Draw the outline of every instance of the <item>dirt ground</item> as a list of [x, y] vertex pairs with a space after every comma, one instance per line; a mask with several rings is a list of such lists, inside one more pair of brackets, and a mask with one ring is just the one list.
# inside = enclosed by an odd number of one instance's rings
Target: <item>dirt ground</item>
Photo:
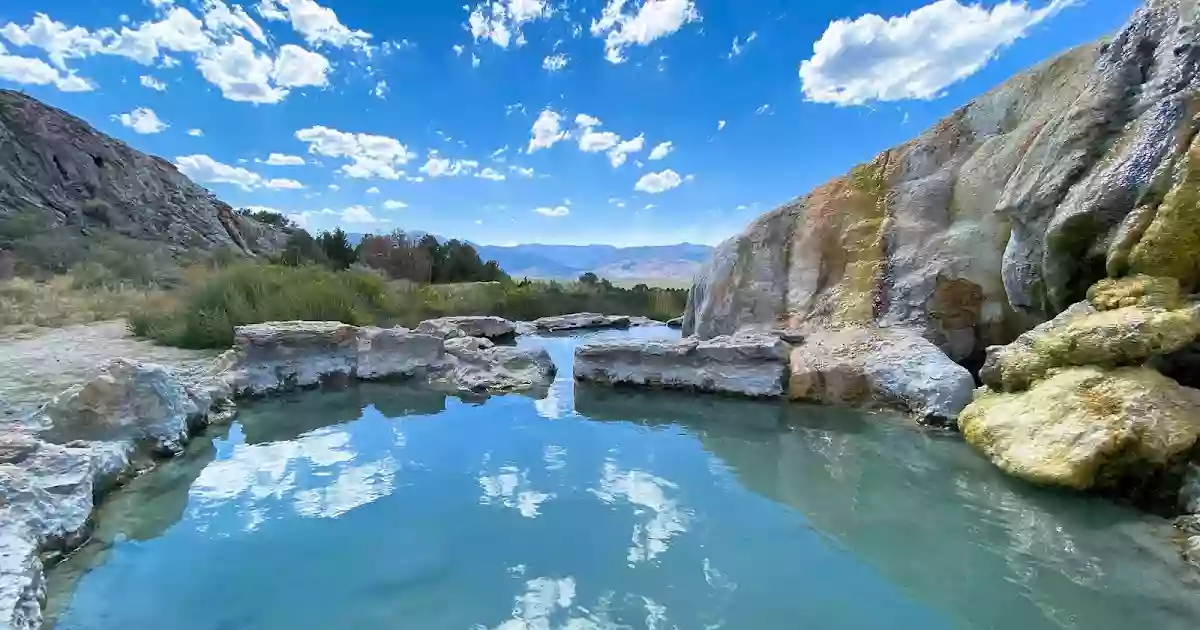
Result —
[[91, 378], [106, 360], [118, 357], [166, 365], [186, 370], [201, 369], [215, 356], [216, 352], [187, 350], [156, 345], [129, 336], [123, 319], [51, 329], [42, 329], [16, 334], [0, 335], [0, 422], [6, 417], [14, 421], [35, 410], [50, 398], [69, 387]]

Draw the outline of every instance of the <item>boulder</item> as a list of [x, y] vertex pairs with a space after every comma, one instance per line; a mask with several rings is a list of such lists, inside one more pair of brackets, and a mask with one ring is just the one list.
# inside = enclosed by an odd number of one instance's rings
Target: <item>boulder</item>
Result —
[[304, 321], [270, 322], [237, 327], [235, 331], [236, 352], [226, 376], [236, 395], [261, 395], [301, 387], [313, 387], [331, 379], [343, 381], [351, 377], [357, 365], [358, 341], [358, 327], [338, 322]]
[[1054, 318], [1021, 335], [1010, 345], [990, 347], [980, 375], [982, 381], [994, 389], [1008, 392], [1023, 391], [1054, 368], [1085, 365], [1139, 365], [1152, 358], [1181, 350], [1190, 344], [1200, 333], [1200, 307], [1183, 305], [1177, 280], [1144, 277], [1099, 282], [1089, 291], [1090, 299], [1073, 305]]
[[227, 394], [215, 384], [190, 385], [181, 374], [167, 367], [117, 358], [105, 363], [97, 377], [86, 383], [72, 387], [56, 396], [35, 415], [31, 424], [36, 427], [38, 436], [48, 441], [63, 444], [77, 440], [119, 442], [143, 445], [153, 453], [175, 453], [180, 451], [189, 434], [204, 423], [211, 408]]
[[681, 329], [683, 326], [683, 317], [682, 316], [670, 319], [666, 323], [667, 326], [674, 329]]
[[[1174, 505], [1185, 460], [1200, 436], [1200, 390], [1188, 389], [1146, 367], [1128, 367], [1108, 370], [1093, 366], [1061, 368], [1023, 393], [1004, 393], [981, 388], [973, 401], [959, 416], [958, 424], [966, 440], [1007, 473], [1035, 483], [1081, 490], [1089, 489], [1108, 490], [1151, 500], [1157, 498], [1140, 494], [1165, 492], [1171, 495], [1167, 502]], [[1175, 483], [1161, 483], [1173, 478]]]
[[661, 326], [667, 325], [664, 322], [643, 316], [629, 316], [630, 327], [638, 327]]
[[625, 316], [609, 316], [593, 313], [576, 313], [567, 315], [544, 317], [536, 320], [532, 323], [539, 331], [548, 332], [566, 332], [582, 330], [617, 328], [628, 328], [631, 323], [630, 318]]
[[492, 316], [465, 316], [432, 319], [421, 322], [415, 330], [420, 333], [438, 336], [444, 339], [464, 336], [469, 337], [482, 337], [492, 339], [499, 339], [514, 336], [516, 332], [514, 323], [503, 318]]
[[401, 377], [411, 377], [440, 367], [445, 359], [443, 336], [411, 332], [403, 328], [384, 329], [372, 327], [359, 328], [355, 373], [358, 379], [368, 380]]
[[951, 423], [971, 400], [975, 381], [966, 369], [952, 361], [936, 346], [910, 331], [890, 329], [849, 328], [821, 332], [810, 336], [791, 352], [788, 394], [790, 399], [838, 405], [898, 407], [913, 413], [925, 421], [938, 424]]
[[554, 379], [557, 369], [545, 348], [528, 349], [509, 346], [497, 346], [486, 338], [452, 338], [446, 342], [446, 353], [454, 359], [448, 363], [442, 382], [448, 383], [459, 389], [473, 392], [488, 391], [499, 392], [531, 389], [548, 386]]
[[575, 350], [574, 377], [581, 381], [703, 391], [754, 397], [779, 397], [783, 395], [783, 382], [789, 347], [776, 337], [756, 334], [717, 337], [707, 340], [688, 338], [681, 341], [620, 340], [581, 345]]

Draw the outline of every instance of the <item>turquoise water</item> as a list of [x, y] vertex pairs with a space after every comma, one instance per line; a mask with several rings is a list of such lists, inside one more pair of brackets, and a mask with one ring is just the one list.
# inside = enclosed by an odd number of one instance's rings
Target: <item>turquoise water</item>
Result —
[[663, 328], [522, 341], [548, 345], [563, 374], [545, 398], [508, 396], [466, 401], [400, 386], [368, 385], [337, 393], [306, 393], [245, 407], [231, 428], [194, 442], [187, 455], [128, 485], [104, 504], [95, 541], [51, 572], [51, 608], [58, 630], [413, 629], [429, 630], [758, 629], [990, 628], [1193, 629], [1200, 626], [1200, 587], [1175, 556], [1166, 522], [1098, 500], [1037, 490], [1002, 476], [955, 438], [923, 431], [894, 416], [683, 395], [575, 388], [568, 375], [572, 349], [580, 339], [623, 335], [672, 336]]

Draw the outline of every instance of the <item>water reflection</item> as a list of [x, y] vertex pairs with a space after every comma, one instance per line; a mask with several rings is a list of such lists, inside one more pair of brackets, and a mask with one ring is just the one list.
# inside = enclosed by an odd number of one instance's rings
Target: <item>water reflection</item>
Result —
[[479, 502], [484, 505], [498, 504], [518, 511], [524, 518], [535, 518], [538, 514], [539, 506], [548, 499], [552, 499], [556, 495], [539, 492], [533, 489], [528, 479], [528, 471], [522, 471], [512, 466], [503, 466], [497, 474], [480, 476], [479, 482], [484, 492]]
[[[954, 438], [920, 429], [895, 416], [684, 395], [573, 387], [567, 371], [541, 401], [517, 396], [464, 400], [400, 386], [370, 386], [268, 401], [246, 407], [230, 430], [193, 443], [188, 454], [120, 490], [103, 507], [96, 541], [51, 573], [52, 606], [63, 613], [57, 630], [109, 630], [160, 626], [168, 618], [174, 630], [290, 630], [298, 627], [463, 629], [874, 628], [1193, 628], [1200, 615], [1196, 586], [1155, 537], [1162, 522], [1102, 501], [1038, 491], [1003, 477]], [[574, 341], [554, 338], [550, 352], [560, 364]]]
[[849, 410], [711, 399], [698, 406], [684, 395], [624, 392], [580, 387], [575, 393], [576, 411], [591, 419], [632, 421], [661, 428], [682, 421], [701, 443], [724, 463], [742, 486], [799, 510], [811, 527], [834, 539], [910, 593], [968, 624], [983, 627], [1018, 627], [1020, 623], [1048, 622], [1047, 627], [1130, 627], [1150, 616], [1169, 627], [1190, 627], [1200, 616], [1197, 576], [1173, 556], [1164, 542], [1170, 535], [1167, 521], [1096, 499], [1038, 489], [1005, 477], [966, 448], [956, 437], [920, 429], [891, 414], [864, 414]]
[[634, 525], [631, 536], [632, 544], [628, 553], [628, 559], [631, 565], [653, 559], [666, 551], [672, 538], [686, 531], [687, 512], [679, 507], [675, 500], [667, 498], [667, 493], [673, 491], [678, 487], [673, 483], [640, 470], [621, 470], [613, 460], [605, 462], [599, 486], [591, 491], [608, 505], [623, 499], [633, 506], [635, 515], [646, 517], [643, 521]]

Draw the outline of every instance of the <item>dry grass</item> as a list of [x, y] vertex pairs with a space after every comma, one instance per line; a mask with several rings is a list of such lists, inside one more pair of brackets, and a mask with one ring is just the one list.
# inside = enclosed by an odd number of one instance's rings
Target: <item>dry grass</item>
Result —
[[64, 274], [45, 281], [38, 281], [22, 278], [0, 281], [0, 329], [11, 332], [34, 328], [56, 327], [122, 318], [149, 303], [164, 298], [162, 291], [133, 288], [127, 285], [114, 286], [80, 287], [73, 277]]

